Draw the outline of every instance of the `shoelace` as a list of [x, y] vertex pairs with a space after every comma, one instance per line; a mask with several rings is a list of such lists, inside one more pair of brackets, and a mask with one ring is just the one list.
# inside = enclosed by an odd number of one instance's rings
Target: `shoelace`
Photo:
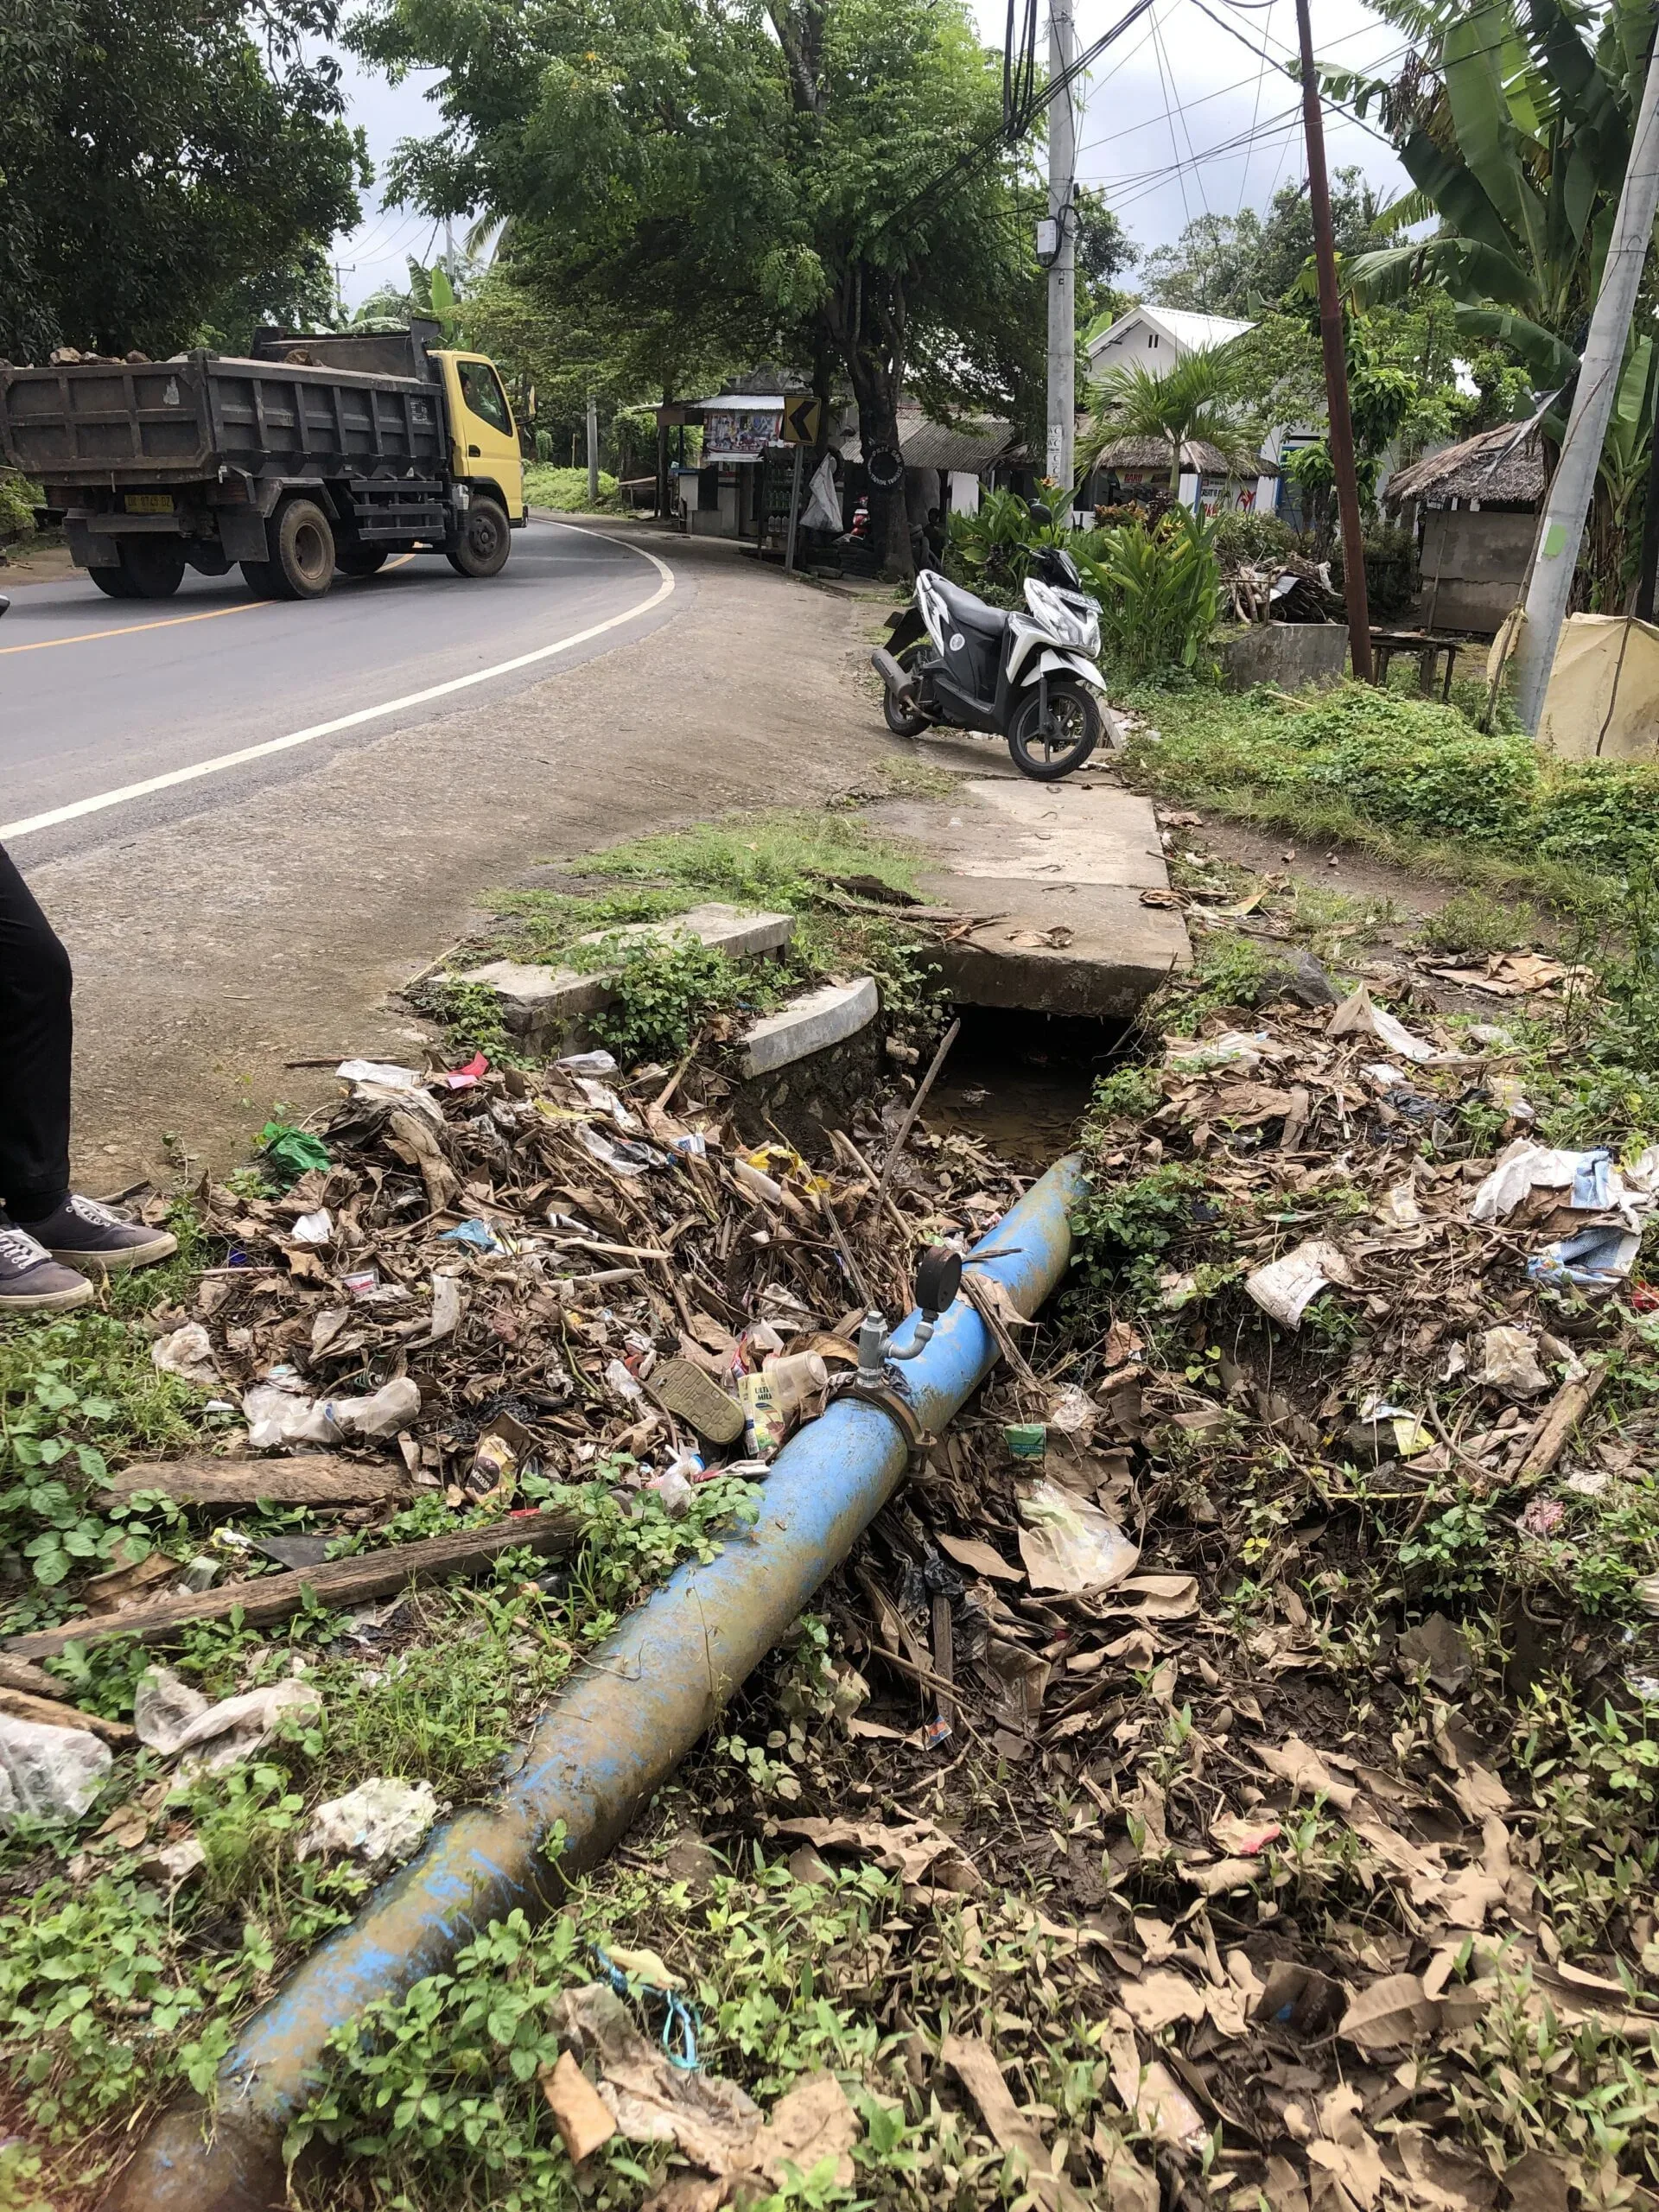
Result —
[[78, 1194], [72, 1194], [67, 1201], [68, 1210], [78, 1217], [92, 1225], [102, 1227], [126, 1226], [122, 1217], [102, 1205]]
[[20, 1271], [25, 1271], [51, 1259], [48, 1250], [26, 1232], [13, 1227], [0, 1228], [0, 1259]]

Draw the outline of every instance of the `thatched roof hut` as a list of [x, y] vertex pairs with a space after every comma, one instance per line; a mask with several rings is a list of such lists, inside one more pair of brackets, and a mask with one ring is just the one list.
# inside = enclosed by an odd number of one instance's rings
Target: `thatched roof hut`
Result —
[[1478, 504], [1484, 510], [1489, 507], [1533, 508], [1542, 497], [1546, 476], [1539, 431], [1510, 423], [1472, 436], [1395, 472], [1389, 480], [1382, 496], [1387, 505], [1396, 511], [1414, 502], [1439, 505]]

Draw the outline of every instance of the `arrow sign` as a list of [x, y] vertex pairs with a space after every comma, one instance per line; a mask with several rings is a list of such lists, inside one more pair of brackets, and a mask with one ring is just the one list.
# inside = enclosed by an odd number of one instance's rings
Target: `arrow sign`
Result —
[[785, 442], [803, 445], [815, 445], [818, 439], [823, 404], [816, 396], [804, 395], [797, 398], [786, 400], [784, 410], [782, 435]]

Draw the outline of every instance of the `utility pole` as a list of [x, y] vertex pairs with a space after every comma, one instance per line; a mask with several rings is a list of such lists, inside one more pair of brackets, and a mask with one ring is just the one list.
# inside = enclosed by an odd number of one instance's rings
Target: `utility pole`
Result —
[[1344, 342], [1336, 271], [1332, 225], [1324, 143], [1321, 102], [1314, 68], [1308, 0], [1297, 0], [1305, 133], [1311, 211], [1314, 231], [1322, 346], [1328, 410], [1328, 440], [1338, 493], [1352, 673], [1358, 681], [1370, 682], [1373, 673], [1363, 549], [1347, 384]]
[[1517, 652], [1517, 709], [1526, 730], [1535, 734], [1540, 722], [1621, 369], [1624, 349], [1659, 200], [1659, 67], [1650, 57], [1614, 228], [1585, 346], [1566, 435], [1539, 519]]
[[1069, 526], [1073, 491], [1077, 359], [1075, 280], [1076, 226], [1073, 204], [1076, 148], [1076, 105], [1072, 85], [1065, 79], [1077, 58], [1071, 0], [1049, 0], [1049, 82], [1061, 87], [1048, 101], [1049, 161], [1048, 215], [1055, 228], [1055, 251], [1047, 273], [1047, 411], [1046, 476], [1063, 486], [1064, 509], [1058, 519]]
[[588, 493], [590, 508], [597, 508], [599, 496], [599, 451], [597, 404], [595, 397], [591, 389], [588, 396], [586, 422]]

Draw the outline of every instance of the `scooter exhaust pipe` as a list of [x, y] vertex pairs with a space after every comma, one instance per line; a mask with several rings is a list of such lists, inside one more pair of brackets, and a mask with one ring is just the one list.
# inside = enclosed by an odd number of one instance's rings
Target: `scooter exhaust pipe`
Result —
[[903, 669], [893, 655], [885, 648], [879, 648], [871, 655], [871, 664], [881, 677], [888, 692], [899, 705], [907, 709], [914, 705], [919, 691], [918, 680]]

